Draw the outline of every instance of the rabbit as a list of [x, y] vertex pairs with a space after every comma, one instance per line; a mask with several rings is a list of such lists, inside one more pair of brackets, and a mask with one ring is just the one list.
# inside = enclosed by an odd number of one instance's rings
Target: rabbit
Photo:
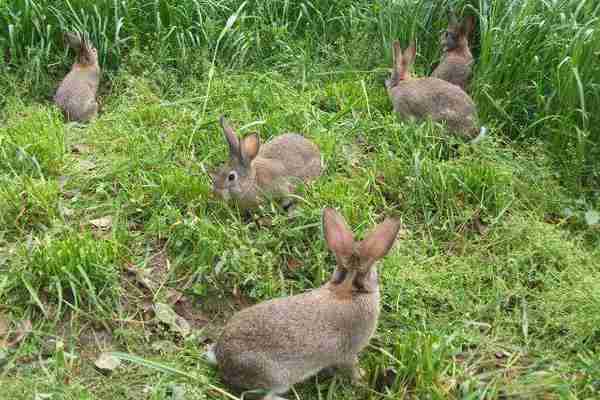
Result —
[[69, 46], [78, 52], [78, 59], [72, 66], [70, 71], [63, 80], [59, 86], [54, 97], [54, 101], [63, 112], [67, 120], [79, 122], [88, 122], [98, 115], [98, 104], [96, 97], [101, 75], [101, 70], [98, 61], [97, 51], [90, 41], [73, 32], [69, 32], [65, 34], [65, 40]]
[[332, 208], [325, 208], [321, 216], [324, 235], [328, 248], [335, 254], [337, 266], [330, 280], [323, 286], [303, 294], [266, 301], [237, 312], [226, 325], [216, 343], [210, 346], [205, 356], [210, 361], [215, 362], [224, 382], [236, 390], [260, 389], [266, 392], [265, 400], [284, 399], [278, 396], [287, 392], [292, 386], [323, 370], [340, 370], [350, 375], [355, 384], [362, 380], [363, 373], [358, 364], [358, 355], [367, 345], [376, 328], [380, 309], [380, 298], [377, 269], [373, 265], [388, 253], [394, 242], [400, 227], [399, 220], [389, 218], [377, 226], [361, 241], [357, 242], [342, 216]]
[[472, 71], [473, 57], [469, 48], [469, 37], [472, 33], [474, 27], [475, 21], [473, 16], [466, 17], [463, 22], [459, 24], [454, 14], [451, 14], [449, 26], [447, 30], [442, 33], [441, 42], [444, 54], [440, 63], [430, 76], [447, 81], [460, 87], [465, 90], [470, 80]]
[[394, 61], [394, 67], [391, 77], [384, 82], [395, 111], [404, 120], [413, 118], [419, 121], [429, 118], [437, 122], [445, 122], [450, 132], [468, 138], [475, 138], [479, 132], [477, 125], [478, 120], [476, 107], [472, 99], [459, 87], [443, 80], [434, 77], [412, 78], [410, 72], [410, 67], [414, 61], [416, 50], [414, 42], [403, 53], [399, 42], [395, 41], [393, 45]]
[[249, 210], [258, 206], [265, 197], [272, 197], [276, 199], [281, 199], [284, 206], [289, 205], [291, 201], [288, 196], [295, 188], [298, 183], [307, 182], [321, 175], [321, 160], [320, 151], [317, 145], [300, 135], [293, 133], [286, 133], [278, 136], [261, 146], [259, 136], [255, 133], [240, 140], [223, 115], [221, 116], [220, 123], [229, 146], [229, 162], [211, 174], [214, 194], [226, 201], [232, 200], [243, 210]]

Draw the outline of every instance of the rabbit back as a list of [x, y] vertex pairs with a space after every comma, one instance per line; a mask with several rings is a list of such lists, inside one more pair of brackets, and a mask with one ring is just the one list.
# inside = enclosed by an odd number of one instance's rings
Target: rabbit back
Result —
[[285, 170], [284, 174], [289, 177], [299, 178], [303, 181], [309, 181], [319, 176], [321, 172], [321, 161], [320, 152], [318, 146], [311, 141], [298, 134], [292, 133], [285, 133], [274, 138], [268, 142], [261, 146], [259, 154], [260, 158], [280, 161]]
[[465, 90], [469, 82], [472, 71], [472, 59], [463, 58], [459, 57], [455, 57], [448, 55], [442, 61], [434, 71], [431, 76], [451, 83], [460, 87]]
[[445, 122], [451, 132], [470, 138], [474, 137], [478, 134], [477, 121], [477, 113], [475, 105], [471, 98], [459, 87], [443, 80], [436, 78], [421, 78], [401, 81], [388, 91], [395, 110], [403, 120], [414, 118], [420, 121], [430, 118], [436, 122]]
[[98, 111], [98, 105], [96, 99], [96, 95], [99, 83], [99, 71], [93, 68], [75, 69], [71, 70], [60, 84], [54, 97], [54, 102], [58, 105], [69, 120], [82, 122], [86, 122], [95, 117]]
[[326, 286], [304, 294], [264, 302], [244, 310], [235, 315], [227, 325], [215, 348], [216, 356], [223, 379], [230, 385], [242, 389], [288, 387], [309, 377], [324, 368], [350, 362], [367, 344], [375, 329], [379, 312], [379, 291], [350, 297], [336, 297], [329, 288]]

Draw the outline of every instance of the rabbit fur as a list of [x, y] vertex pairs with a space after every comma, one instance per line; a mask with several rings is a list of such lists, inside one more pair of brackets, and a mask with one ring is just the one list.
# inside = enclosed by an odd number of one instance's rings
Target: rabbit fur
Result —
[[88, 122], [96, 116], [98, 112], [98, 104], [96, 96], [100, 80], [101, 70], [98, 63], [98, 57], [96, 48], [86, 39], [75, 33], [70, 32], [65, 34], [65, 39], [68, 45], [79, 53], [76, 61], [69, 72], [60, 84], [54, 97], [54, 101], [63, 112], [67, 120], [79, 122]]
[[459, 87], [443, 80], [431, 77], [421, 78], [411, 78], [410, 67], [414, 61], [416, 50], [414, 43], [403, 52], [398, 41], [393, 43], [394, 61], [394, 68], [390, 79], [386, 79], [386, 87], [395, 111], [401, 119], [406, 120], [414, 119], [420, 121], [429, 118], [436, 122], [445, 123], [449, 131], [465, 138], [472, 139], [479, 133], [477, 113], [476, 107], [472, 99]]
[[442, 33], [441, 42], [443, 49], [443, 56], [441, 62], [433, 72], [431, 76], [437, 78], [447, 81], [460, 87], [465, 90], [470, 80], [472, 72], [473, 57], [469, 48], [469, 37], [473, 31], [475, 20], [472, 16], [466, 17], [460, 25], [452, 13], [449, 25], [447, 30]]
[[368, 343], [376, 328], [379, 314], [379, 303], [380, 297], [377, 271], [374, 264], [388, 253], [394, 242], [400, 227], [399, 220], [389, 218], [373, 229], [363, 241], [357, 242], [342, 216], [333, 209], [327, 207], [323, 212], [323, 230], [327, 245], [336, 257], [337, 265], [330, 281], [323, 286], [303, 294], [266, 301], [236, 313], [227, 324], [215, 345], [209, 349], [208, 359], [216, 360], [223, 380], [229, 385], [239, 390], [250, 389], [262, 389], [268, 392], [266, 399], [273, 399], [284, 393], [294, 384], [300, 382], [326, 368], [334, 367], [348, 373], [355, 381], [361, 379], [361, 372], [358, 366], [358, 354]]
[[321, 158], [319, 149], [316, 144], [300, 135], [293, 133], [284, 133], [261, 146], [258, 134], [252, 134], [240, 140], [222, 115], [220, 122], [227, 142], [229, 146], [229, 161], [215, 173], [210, 175], [213, 181], [213, 192], [219, 197], [226, 201], [231, 200], [237, 203], [240, 208], [249, 209], [257, 207], [265, 197], [284, 199], [295, 190], [296, 185], [302, 182], [307, 182], [321, 175]]

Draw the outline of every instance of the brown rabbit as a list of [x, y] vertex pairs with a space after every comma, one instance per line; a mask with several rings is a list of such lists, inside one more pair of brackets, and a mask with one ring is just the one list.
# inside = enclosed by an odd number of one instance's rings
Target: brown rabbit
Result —
[[350, 374], [354, 381], [360, 380], [362, 373], [358, 364], [358, 354], [368, 343], [377, 326], [380, 297], [377, 271], [373, 264], [388, 253], [396, 238], [400, 225], [396, 219], [387, 219], [366, 236], [363, 241], [355, 242], [353, 235], [342, 216], [333, 209], [327, 208], [323, 212], [323, 230], [327, 245], [336, 257], [337, 267], [329, 282], [323, 286], [303, 294], [263, 302], [241, 311], [234, 315], [225, 327], [216, 344], [212, 346], [206, 356], [218, 365], [223, 380], [237, 390], [260, 389], [267, 391], [266, 400], [283, 399], [277, 395], [284, 394], [293, 385], [327, 368], [341, 369]]
[[444, 53], [441, 62], [433, 72], [431, 76], [437, 78], [450, 82], [460, 87], [465, 91], [471, 77], [473, 57], [469, 48], [469, 37], [472, 33], [474, 27], [475, 21], [473, 16], [466, 17], [461, 25], [457, 22], [456, 17], [452, 13], [448, 29], [442, 35], [441, 42]]
[[222, 115], [220, 122], [229, 146], [230, 157], [229, 162], [218, 170], [215, 174], [211, 174], [214, 193], [226, 201], [233, 200], [243, 209], [250, 209], [258, 206], [265, 197], [288, 200], [287, 196], [294, 191], [296, 185], [301, 182], [307, 182], [319, 176], [321, 172], [321, 160], [319, 148], [311, 141], [297, 134], [291, 133], [282, 134], [261, 146], [259, 136], [252, 134], [240, 140]]
[[62, 110], [67, 120], [81, 122], [88, 122], [98, 114], [98, 104], [96, 97], [100, 79], [101, 71], [98, 62], [97, 51], [90, 42], [76, 33], [69, 32], [65, 34], [65, 39], [69, 46], [78, 52], [78, 59], [72, 66], [70, 71], [60, 84], [54, 97], [54, 101]]
[[411, 78], [410, 67], [414, 61], [416, 50], [414, 43], [403, 53], [399, 42], [395, 40], [393, 47], [395, 64], [391, 78], [385, 81], [387, 90], [395, 111], [403, 120], [414, 119], [421, 121], [428, 118], [440, 123], [445, 122], [450, 132], [469, 138], [474, 138], [479, 132], [477, 125], [477, 113], [475, 105], [471, 98], [459, 87], [443, 80], [431, 77], [421, 78]]

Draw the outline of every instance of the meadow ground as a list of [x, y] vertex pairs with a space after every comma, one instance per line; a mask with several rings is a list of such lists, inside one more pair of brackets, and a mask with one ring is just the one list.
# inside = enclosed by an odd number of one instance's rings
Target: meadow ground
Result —
[[[335, 264], [322, 239], [320, 217], [323, 206], [338, 208], [356, 231], [361, 233], [388, 214], [401, 218], [403, 225], [397, 244], [381, 265], [382, 313], [376, 334], [360, 358], [369, 384], [356, 388], [343, 378], [318, 376], [296, 386], [289, 399], [488, 398], [598, 398], [600, 394], [600, 156], [600, 5], [592, 1], [509, 1], [451, 2], [456, 9], [479, 16], [473, 47], [477, 65], [471, 91], [490, 135], [473, 146], [448, 137], [441, 125], [398, 122], [382, 85], [391, 64], [389, 46], [393, 38], [418, 37], [417, 73], [428, 74], [439, 57], [438, 35], [445, 24], [446, 1], [255, 1], [99, 1], [31, 1], [0, 3], [2, 59], [0, 104], [0, 399], [190, 399], [229, 398], [214, 369], [202, 360], [203, 345], [235, 310], [262, 300], [301, 292], [327, 282]], [[226, 159], [226, 146], [217, 120], [224, 112], [243, 134], [257, 130], [264, 141], [282, 131], [298, 131], [319, 144], [326, 168], [320, 180], [301, 189], [292, 214], [268, 204], [250, 219], [211, 197], [207, 172]], [[49, 99], [74, 57], [62, 47], [60, 33], [65, 27], [86, 29], [98, 45], [105, 72], [100, 90], [101, 116], [86, 127], [66, 123]], [[115, 352], [123, 363], [111, 372], [98, 370], [94, 364], [102, 352]]]

